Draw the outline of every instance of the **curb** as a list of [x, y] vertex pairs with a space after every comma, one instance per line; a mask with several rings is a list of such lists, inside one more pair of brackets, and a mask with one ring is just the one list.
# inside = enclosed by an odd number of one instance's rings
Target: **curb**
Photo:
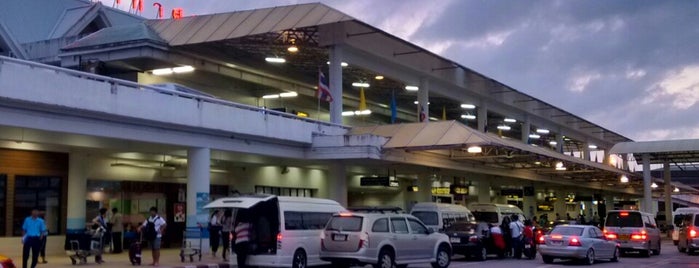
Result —
[[221, 263], [217, 264], [202, 264], [190, 265], [176, 266], [173, 268], [232, 268], [237, 267], [237, 265], [233, 265], [226, 263]]

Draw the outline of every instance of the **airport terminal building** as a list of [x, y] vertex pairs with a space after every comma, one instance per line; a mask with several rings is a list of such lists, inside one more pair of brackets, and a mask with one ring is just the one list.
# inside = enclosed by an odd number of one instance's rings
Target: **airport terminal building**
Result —
[[[205, 222], [208, 212], [200, 208], [206, 201], [236, 193], [255, 193], [335, 199], [345, 206], [393, 205], [408, 210], [416, 202], [476, 203], [508, 203], [520, 206], [528, 217], [544, 214], [591, 214], [613, 208], [643, 208], [657, 213], [657, 202], [640, 202], [641, 196], [659, 195], [633, 171], [635, 158], [630, 154], [610, 153], [615, 144], [632, 140], [402, 39], [323, 4], [307, 4], [155, 20], [86, 0], [23, 1], [7, 0], [0, 3], [0, 129], [0, 231], [0, 240], [18, 239], [21, 221], [34, 206], [45, 208], [49, 231], [57, 236], [84, 229], [100, 208], [120, 208], [127, 223], [141, 222], [149, 207], [156, 206], [171, 225], [168, 244], [179, 241], [183, 227]], [[689, 193], [694, 188], [659, 183], [660, 187]], [[186, 219], [176, 219], [177, 208], [186, 208]], [[58, 244], [49, 250], [63, 250]]]

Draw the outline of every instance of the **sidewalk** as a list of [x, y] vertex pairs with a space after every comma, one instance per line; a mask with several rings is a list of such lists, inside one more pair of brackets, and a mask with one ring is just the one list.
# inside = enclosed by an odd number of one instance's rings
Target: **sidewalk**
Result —
[[[48, 264], [38, 264], [36, 268], [71, 267], [91, 268], [121, 267], [131, 267], [127, 252], [119, 254], [103, 254], [104, 264], [96, 264], [93, 257], [89, 258], [87, 264], [83, 265], [72, 265], [70, 258], [66, 255], [57, 255], [47, 256]], [[198, 262], [196, 258], [194, 263], [188, 262], [188, 260], [184, 263], [180, 262], [179, 249], [163, 249], [161, 252], [161, 262], [159, 267], [166, 268], [198, 268], [202, 267], [211, 268], [222, 268], [237, 267], [233, 259], [232, 264], [224, 263], [220, 256], [215, 258], [209, 254], [202, 256], [202, 261]], [[152, 261], [150, 250], [143, 250], [142, 265], [147, 268]], [[22, 261], [21, 256], [10, 256], [17, 267], [22, 267]]]

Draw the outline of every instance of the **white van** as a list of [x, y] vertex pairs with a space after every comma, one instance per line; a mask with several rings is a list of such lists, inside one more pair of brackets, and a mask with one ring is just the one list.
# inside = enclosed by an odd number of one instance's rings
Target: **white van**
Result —
[[483, 221], [489, 223], [498, 224], [502, 224], [504, 217], [509, 217], [513, 215], [517, 215], [522, 222], [525, 219], [523, 211], [518, 207], [513, 205], [507, 204], [478, 203], [473, 203], [469, 205], [470, 212], [471, 211], [475, 217], [477, 221]]
[[[230, 197], [218, 199], [205, 206], [206, 209], [231, 209], [235, 212], [245, 209], [250, 211], [254, 231], [251, 241], [252, 252], [247, 259], [247, 264], [252, 266], [273, 267], [301, 267], [323, 265], [330, 264], [320, 260], [319, 255], [321, 242], [320, 235], [330, 218], [336, 213], [347, 211], [338, 202], [326, 199], [298, 197], [288, 197], [269, 195], [245, 195], [237, 197]], [[266, 225], [269, 228], [261, 228]], [[267, 224], [256, 224], [258, 222]]]
[[695, 207], [685, 207], [681, 208], [676, 208], [672, 215], [673, 218], [672, 222], [673, 226], [672, 237], [674, 245], [678, 245], [679, 237], [679, 230], [685, 218], [690, 216], [694, 214], [699, 214], [699, 208]]
[[448, 227], [454, 222], [459, 221], [470, 221], [474, 220], [473, 214], [465, 207], [460, 205], [441, 203], [424, 202], [422, 203], [416, 203], [412, 208], [410, 214], [418, 218], [427, 226], [431, 228], [435, 231], [442, 231]]

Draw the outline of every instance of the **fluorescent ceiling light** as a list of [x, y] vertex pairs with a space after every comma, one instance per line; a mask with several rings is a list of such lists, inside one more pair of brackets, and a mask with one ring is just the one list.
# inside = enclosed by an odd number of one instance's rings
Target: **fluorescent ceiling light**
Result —
[[173, 70], [170, 68], [164, 68], [162, 69], [156, 69], [152, 71], [152, 74], [155, 75], [168, 75], [173, 73]]
[[429, 120], [434, 121], [439, 121], [439, 119], [435, 117], [429, 117]]
[[676, 187], [675, 187], [673, 191], [673, 192], [678, 193], [676, 192], [680, 192], [680, 189]]
[[265, 58], [265, 61], [272, 63], [284, 63], [287, 61], [283, 58], [277, 57], [269, 57]]
[[418, 91], [419, 89], [419, 87], [410, 85], [406, 85], [408, 86], [405, 86], [405, 90], [412, 91]]
[[517, 121], [516, 119], [510, 118], [504, 118], [504, 122], [512, 123], [516, 123]]
[[172, 71], [175, 73], [182, 73], [191, 72], [195, 70], [195, 68], [191, 66], [179, 66], [181, 67], [176, 67], [172, 68]]
[[365, 82], [353, 82], [352, 85], [354, 87], [369, 88], [370, 86], [370, 84]]
[[658, 186], [654, 181], [651, 185], [651, 188], [655, 188], [653, 189], [658, 188]]
[[475, 115], [467, 114], [465, 115], [461, 115], [461, 118], [469, 120], [473, 120], [477, 118], [476, 117]]
[[293, 97], [297, 97], [298, 95], [298, 93], [296, 92], [285, 92], [278, 95], [283, 98]]
[[557, 162], [555, 166], [555, 170], [559, 171], [563, 171], [567, 170], [567, 169], [562, 162]]
[[541, 162], [539, 161], [535, 161], [534, 164], [537, 165], [541, 165]]
[[470, 146], [472, 147], [468, 147], [467, 150], [468, 153], [480, 153], [482, 152], [482, 148], [479, 146]]
[[595, 146], [597, 145], [592, 144], [588, 145], [588, 148], [591, 149], [596, 149], [599, 147]]
[[[418, 105], [420, 103], [418, 101], [414, 101], [414, 104]], [[430, 103], [431, 102], [428, 102], [428, 106]]]
[[[341, 66], [343, 67], [347, 67], [348, 65], [349, 64], [345, 62], [341, 62]], [[329, 66], [330, 62], [329, 61], [326, 62]]]
[[557, 142], [555, 141], [550, 141], [549, 144], [553, 146], [557, 145]]
[[261, 97], [264, 99], [273, 99], [280, 98], [280, 95], [278, 94], [273, 94], [269, 95], [265, 95]]
[[511, 130], [511, 127], [506, 125], [501, 125], [497, 126], [497, 129], [505, 131], [507, 131]]
[[343, 111], [342, 114], [342, 116], [352, 116], [354, 115], [354, 111]]
[[529, 138], [535, 139], [539, 139], [541, 136], [537, 134], [531, 134], [530, 133]]
[[359, 115], [369, 115], [373, 112], [372, 111], [368, 109], [366, 110], [360, 111], [356, 111], [355, 114], [359, 113], [357, 114]]
[[548, 134], [551, 132], [547, 129], [537, 129], [536, 132], [542, 134]]
[[295, 53], [299, 51], [298, 47], [294, 45], [292, 45], [288, 47], [287, 50], [288, 52]]
[[372, 114], [372, 111], [368, 109], [360, 111], [344, 111], [342, 112], [342, 116], [355, 116], [368, 115]]
[[474, 109], [477, 107], [473, 104], [461, 104], [461, 108], [466, 109]]
[[620, 178], [620, 182], [623, 183], [627, 183], [629, 182], [629, 178], [625, 175], [622, 175]]
[[381, 75], [377, 75], [376, 77], [375, 75], [375, 80], [383, 80], [384, 78], [385, 77]]

